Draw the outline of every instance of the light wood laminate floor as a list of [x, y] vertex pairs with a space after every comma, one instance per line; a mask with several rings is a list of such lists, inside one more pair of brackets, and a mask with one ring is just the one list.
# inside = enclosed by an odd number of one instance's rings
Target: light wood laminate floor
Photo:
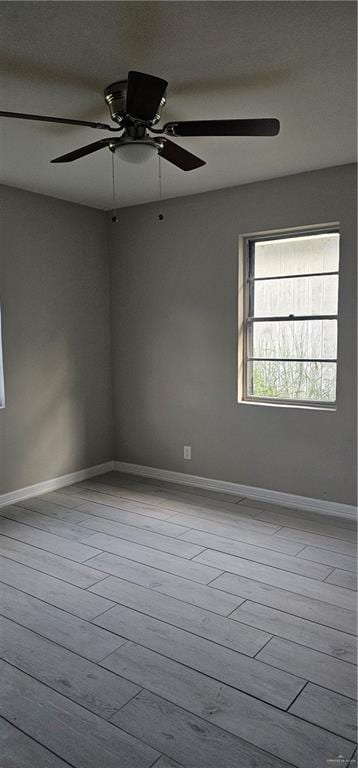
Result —
[[355, 635], [356, 535], [353, 521], [312, 511], [290, 510], [219, 493], [111, 473], [0, 509], [0, 745], [0, 768], [254, 768], [356, 768], [356, 654]]

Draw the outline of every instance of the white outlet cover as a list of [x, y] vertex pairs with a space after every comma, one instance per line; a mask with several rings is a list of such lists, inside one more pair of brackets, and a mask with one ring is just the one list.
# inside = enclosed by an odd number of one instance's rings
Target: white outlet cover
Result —
[[184, 446], [184, 459], [191, 460], [191, 446]]

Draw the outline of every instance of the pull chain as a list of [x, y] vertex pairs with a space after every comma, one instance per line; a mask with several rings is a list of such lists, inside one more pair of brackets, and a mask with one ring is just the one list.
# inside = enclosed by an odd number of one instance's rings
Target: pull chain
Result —
[[114, 223], [118, 223], [118, 217], [116, 214], [116, 210], [115, 189], [115, 156], [114, 158], [115, 153], [111, 150], [112, 160], [112, 206], [113, 210], [112, 221]]
[[[159, 153], [158, 154], [158, 172], [159, 192], [159, 202], [161, 205], [162, 199], [162, 183], [161, 162], [161, 157]], [[160, 213], [159, 212], [158, 219], [162, 221], [164, 218], [164, 214]]]
[[162, 184], [161, 165], [161, 158], [159, 154], [158, 155], [158, 163], [159, 183], [159, 200], [160, 204], [162, 200]]

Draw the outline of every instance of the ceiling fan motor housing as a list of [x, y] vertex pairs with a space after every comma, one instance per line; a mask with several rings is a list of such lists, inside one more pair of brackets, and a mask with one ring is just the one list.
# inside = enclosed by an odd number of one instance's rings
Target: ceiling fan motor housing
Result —
[[[127, 115], [126, 105], [127, 101], [128, 80], [113, 83], [106, 87], [104, 91], [105, 100], [109, 108], [112, 120], [120, 124], [122, 123]], [[155, 115], [153, 117], [149, 122], [152, 126], [159, 122], [161, 115], [161, 111], [166, 102], [165, 94], [161, 99]]]

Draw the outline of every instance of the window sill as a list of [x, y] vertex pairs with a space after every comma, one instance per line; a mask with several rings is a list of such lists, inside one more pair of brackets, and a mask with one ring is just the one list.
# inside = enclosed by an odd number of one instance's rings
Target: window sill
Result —
[[337, 410], [337, 405], [335, 404], [331, 406], [329, 405], [326, 406], [324, 405], [296, 403], [272, 402], [265, 402], [261, 400], [239, 399], [238, 402], [239, 405], [244, 405], [277, 408], [293, 409], [314, 411], [318, 411], [327, 413], [335, 413]]

